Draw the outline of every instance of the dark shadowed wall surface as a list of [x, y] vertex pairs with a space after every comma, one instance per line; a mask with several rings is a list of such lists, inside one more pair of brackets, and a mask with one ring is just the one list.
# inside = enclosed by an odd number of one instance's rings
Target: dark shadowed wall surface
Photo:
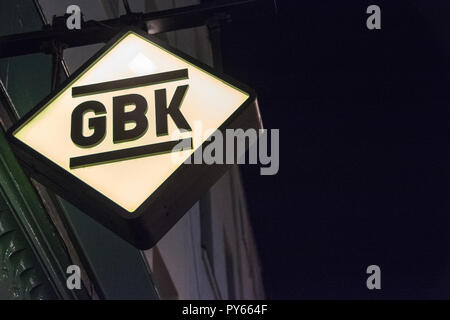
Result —
[[[410, 298], [450, 298], [449, 130], [450, 82], [450, 3], [446, 1], [379, 1], [373, 2], [299, 1], [278, 0], [278, 16], [270, 19], [240, 21], [226, 26], [223, 35], [225, 71], [257, 88], [265, 128], [279, 128], [281, 140], [280, 171], [276, 176], [258, 177], [258, 167], [245, 167], [244, 180], [253, 224], [261, 255], [266, 293], [269, 298], [329, 298], [334, 299], [357, 298], [371, 299]], [[366, 29], [366, 7], [377, 3], [381, 8], [382, 30]], [[381, 290], [369, 291], [366, 286], [366, 267], [373, 264], [381, 267]]]

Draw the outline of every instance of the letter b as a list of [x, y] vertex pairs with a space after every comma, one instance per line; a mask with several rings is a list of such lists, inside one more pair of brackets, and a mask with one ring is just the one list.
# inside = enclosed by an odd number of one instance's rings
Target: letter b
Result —
[[[147, 107], [147, 101], [141, 95], [135, 94], [130, 94], [128, 95], [118, 96], [113, 98], [113, 142], [115, 143], [133, 140], [137, 139], [145, 133], [148, 127], [148, 121], [146, 117]], [[130, 122], [136, 125], [131, 129], [126, 130], [125, 125]], [[125, 107], [129, 105], [135, 105], [134, 109], [130, 111], [125, 111]]]

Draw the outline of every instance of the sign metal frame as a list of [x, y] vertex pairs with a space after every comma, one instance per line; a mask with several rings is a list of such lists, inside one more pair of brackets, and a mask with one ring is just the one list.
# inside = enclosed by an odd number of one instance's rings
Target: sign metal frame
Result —
[[[38, 113], [45, 108], [46, 104], [72, 83], [80, 75], [112, 47], [126, 34], [131, 31], [199, 68], [240, 90], [246, 92], [249, 96], [245, 101], [218, 129], [224, 133], [226, 129], [261, 129], [262, 125], [255, 92], [249, 87], [172, 47], [163, 41], [134, 27], [127, 27], [120, 32], [67, 79], [8, 130], [7, 137], [14, 151], [24, 168], [34, 178], [50, 188], [76, 206], [97, 221], [102, 224], [139, 249], [148, 249], [154, 246], [200, 198], [232, 165], [228, 164], [181, 164], [132, 214], [81, 180], [15, 137], [13, 133], [29, 121]], [[209, 142], [208, 139], [191, 155], [191, 159], [204, 149]]]

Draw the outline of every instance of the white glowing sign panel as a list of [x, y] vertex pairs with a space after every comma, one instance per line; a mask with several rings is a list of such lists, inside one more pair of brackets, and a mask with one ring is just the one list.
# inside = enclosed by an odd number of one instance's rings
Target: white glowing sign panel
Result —
[[[143, 204], [183, 163], [198, 148], [204, 143], [209, 133], [223, 126], [225, 122], [253, 97], [245, 90], [224, 80], [201, 67], [186, 56], [182, 57], [160, 42], [137, 31], [128, 31], [123, 33], [94, 57], [57, 92], [41, 104], [38, 108], [11, 131], [12, 137], [43, 158], [105, 197], [132, 216]], [[177, 157], [171, 156], [172, 152], [178, 152]]]

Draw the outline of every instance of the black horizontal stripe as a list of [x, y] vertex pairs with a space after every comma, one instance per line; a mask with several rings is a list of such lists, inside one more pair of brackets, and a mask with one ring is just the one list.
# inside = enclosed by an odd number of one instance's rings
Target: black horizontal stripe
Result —
[[153, 85], [165, 82], [177, 81], [178, 80], [188, 79], [188, 69], [181, 69], [172, 71], [148, 75], [130, 78], [99, 83], [75, 87], [72, 88], [72, 97], [95, 94], [100, 93], [127, 89], [135, 87]]
[[149, 156], [176, 151], [181, 151], [191, 149], [193, 148], [192, 143], [192, 137], [178, 140], [159, 143], [136, 147], [119, 150], [111, 151], [88, 155], [75, 157], [70, 158], [70, 168], [73, 169], [88, 166], [130, 159], [138, 157]]

